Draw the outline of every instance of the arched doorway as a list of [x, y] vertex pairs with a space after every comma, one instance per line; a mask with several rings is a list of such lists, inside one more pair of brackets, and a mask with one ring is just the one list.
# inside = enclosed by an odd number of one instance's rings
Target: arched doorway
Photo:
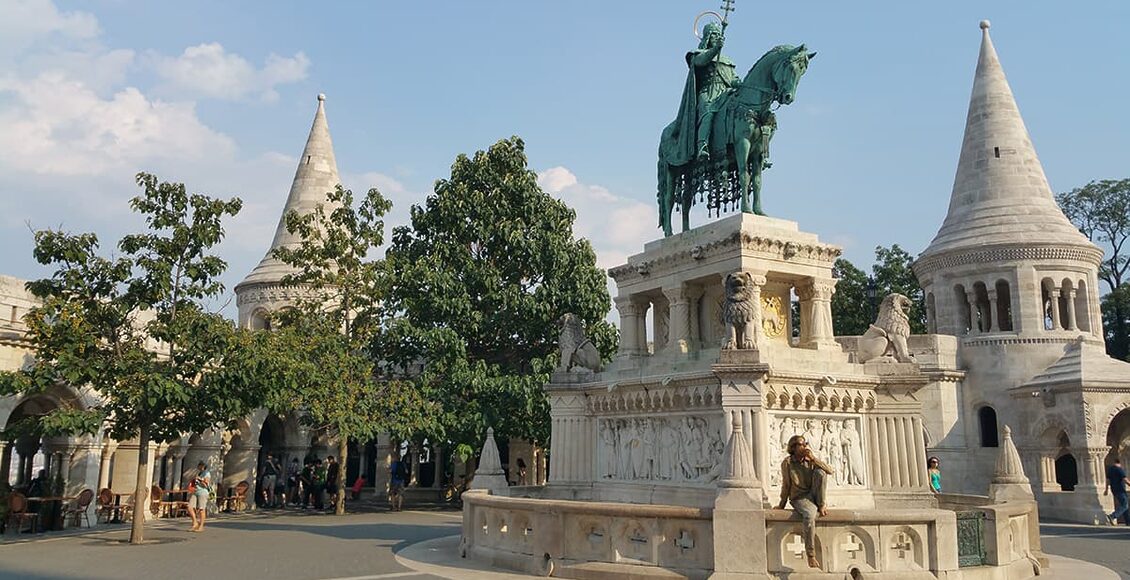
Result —
[[14, 487], [24, 486], [42, 469], [49, 469], [48, 457], [44, 450], [43, 439], [35, 427], [36, 419], [61, 407], [60, 403], [53, 397], [44, 394], [30, 397], [22, 401], [13, 409], [6, 422], [4, 432], [17, 435], [6, 444], [0, 462], [0, 471], [5, 482]]
[[[280, 462], [284, 459], [285, 449], [285, 426], [283, 421], [279, 416], [272, 414], [266, 417], [260, 431], [256, 474], [265, 474], [264, 468], [268, 455], [272, 456], [278, 472], [276, 479], [276, 490], [279, 483], [285, 483], [285, 469]], [[264, 507], [265, 490], [263, 486], [263, 479], [261, 475], [255, 483], [255, 504]]]
[[1124, 467], [1130, 460], [1130, 409], [1124, 409], [1113, 418], [1107, 429], [1106, 442], [1109, 447], [1108, 455], [1105, 459], [1105, 465], [1111, 465], [1115, 458], [1120, 458]]

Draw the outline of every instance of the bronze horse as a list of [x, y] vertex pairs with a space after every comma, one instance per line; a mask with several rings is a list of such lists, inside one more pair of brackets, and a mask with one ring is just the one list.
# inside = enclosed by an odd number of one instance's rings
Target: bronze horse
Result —
[[[784, 106], [793, 103], [799, 81], [816, 52], [809, 53], [803, 44], [797, 47], [783, 45], [772, 48], [752, 66], [739, 86], [722, 96], [713, 122], [709, 147], [710, 159], [705, 162], [692, 160], [679, 166], [669, 163], [663, 145], [672, 141], [676, 126], [672, 122], [662, 132], [658, 168], [659, 225], [667, 236], [672, 235], [671, 215], [677, 200], [682, 214], [682, 231], [689, 230], [689, 212], [696, 196], [709, 188], [711, 208], [721, 210], [723, 206], [739, 199], [741, 212], [764, 215], [760, 202], [761, 174], [763, 168], [768, 166], [768, 143], [776, 126], [775, 118], [770, 108], [774, 101]], [[729, 177], [736, 172], [736, 182]], [[754, 200], [750, 204], [750, 191]]]

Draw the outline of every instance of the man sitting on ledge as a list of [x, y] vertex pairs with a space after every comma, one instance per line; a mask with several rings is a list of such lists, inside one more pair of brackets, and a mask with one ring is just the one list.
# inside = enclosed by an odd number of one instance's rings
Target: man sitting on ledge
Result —
[[777, 509], [784, 509], [787, 502], [791, 502], [793, 508], [803, 516], [803, 537], [809, 567], [820, 568], [815, 556], [815, 521], [818, 516], [826, 516], [825, 498], [826, 476], [833, 473], [832, 468], [814, 457], [804, 437], [799, 435], [794, 435], [788, 440], [787, 449], [789, 455], [782, 463], [782, 483], [781, 498]]

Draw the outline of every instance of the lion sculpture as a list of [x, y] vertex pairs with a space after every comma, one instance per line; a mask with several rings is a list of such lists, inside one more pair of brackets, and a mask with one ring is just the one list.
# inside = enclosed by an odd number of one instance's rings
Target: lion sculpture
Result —
[[745, 349], [756, 349], [757, 304], [753, 298], [754, 294], [753, 279], [749, 272], [736, 272], [727, 275], [724, 284], [725, 295], [722, 310], [722, 318], [728, 333], [727, 339], [722, 346], [722, 350]]
[[858, 362], [863, 363], [871, 360], [884, 358], [888, 360], [893, 359], [899, 362], [915, 362], [914, 357], [908, 352], [907, 339], [910, 335], [910, 325], [907, 313], [912, 303], [903, 294], [893, 293], [883, 298], [876, 321], [858, 340]]
[[601, 356], [597, 348], [585, 334], [581, 321], [577, 316], [571, 313], [567, 313], [558, 320], [561, 331], [559, 337], [559, 345], [561, 356], [558, 371], [567, 372], [574, 367], [584, 368], [594, 372], [602, 371]]

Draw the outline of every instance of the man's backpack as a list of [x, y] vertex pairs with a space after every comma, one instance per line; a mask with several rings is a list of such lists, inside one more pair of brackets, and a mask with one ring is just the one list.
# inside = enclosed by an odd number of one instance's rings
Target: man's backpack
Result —
[[406, 483], [409, 481], [410, 473], [407, 464], [403, 461], [398, 461], [396, 466], [394, 468], [394, 479]]

